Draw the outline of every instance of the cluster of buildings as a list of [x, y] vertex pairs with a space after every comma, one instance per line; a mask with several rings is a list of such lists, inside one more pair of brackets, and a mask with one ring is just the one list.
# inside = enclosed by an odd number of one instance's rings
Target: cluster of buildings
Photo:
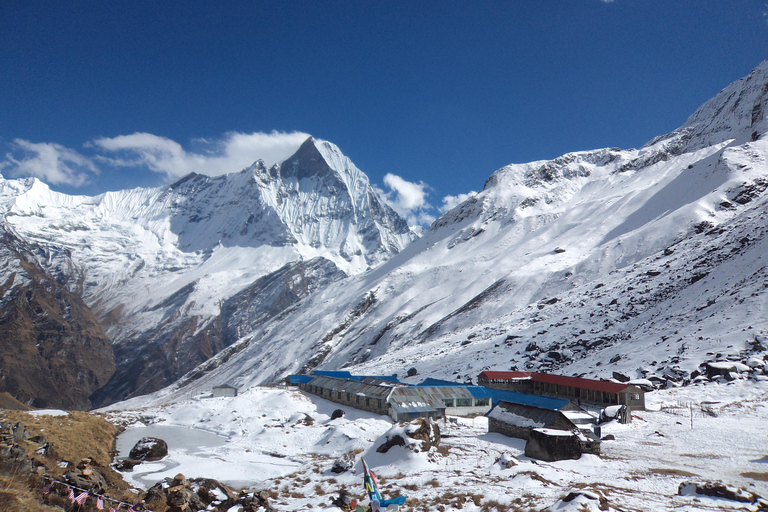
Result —
[[456, 383], [430, 378], [416, 385], [401, 383], [395, 376], [357, 376], [345, 371], [327, 371], [315, 370], [309, 375], [292, 375], [287, 378], [289, 384], [333, 402], [371, 412], [389, 416], [396, 421], [408, 421], [423, 417], [436, 419], [447, 415], [470, 416], [486, 415], [489, 419], [489, 431], [527, 440], [526, 454], [544, 460], [557, 460], [561, 458], [578, 458], [581, 453], [599, 453], [599, 432], [595, 416], [587, 411], [586, 407], [611, 409], [622, 422], [631, 421], [631, 411], [645, 409], [644, 390], [630, 384], [532, 372], [498, 371], [486, 371], [479, 374], [477, 386]]

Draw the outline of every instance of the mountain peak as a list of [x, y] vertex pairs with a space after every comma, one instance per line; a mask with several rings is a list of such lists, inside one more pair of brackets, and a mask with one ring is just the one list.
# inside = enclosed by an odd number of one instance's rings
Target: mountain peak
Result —
[[766, 112], [768, 108], [768, 61], [763, 61], [746, 76], [735, 81], [722, 90], [693, 113], [682, 126], [670, 133], [655, 138], [644, 146], [647, 147], [666, 140], [677, 139], [679, 148], [673, 151], [677, 154], [710, 146], [731, 139], [736, 139], [740, 143], [760, 138], [768, 129], [766, 122]]
[[282, 177], [294, 177], [297, 179], [308, 178], [314, 176], [327, 174], [333, 171], [317, 146], [317, 141], [312, 137], [308, 137], [293, 155], [280, 164]]

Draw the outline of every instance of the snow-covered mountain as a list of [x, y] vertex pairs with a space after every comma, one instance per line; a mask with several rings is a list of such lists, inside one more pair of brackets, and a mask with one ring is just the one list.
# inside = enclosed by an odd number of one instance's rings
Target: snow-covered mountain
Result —
[[653, 374], [686, 375], [706, 359], [736, 357], [767, 329], [768, 235], [765, 222], [768, 197], [768, 120], [768, 63], [764, 62], [746, 77], [727, 87], [693, 114], [681, 128], [653, 140], [638, 150], [605, 149], [567, 154], [554, 160], [504, 166], [489, 178], [483, 191], [439, 218], [425, 235], [383, 264], [367, 272], [331, 284], [302, 299], [292, 310], [246, 332], [236, 344], [210, 360], [164, 393], [177, 396], [226, 382], [245, 386], [276, 379], [317, 366], [332, 369], [344, 367], [364, 373], [399, 373], [415, 366], [420, 375], [468, 379], [485, 369], [556, 369], [561, 372], [609, 377], [612, 369], [638, 376]]
[[[272, 273], [281, 272], [299, 281], [286, 283], [285, 289], [301, 288], [301, 293], [283, 295], [274, 316], [318, 283], [360, 273], [388, 259], [416, 237], [404, 221], [375, 194], [367, 178], [334, 144], [309, 138], [290, 159], [267, 169], [261, 161], [238, 173], [214, 177], [192, 174], [167, 187], [110, 192], [95, 197], [71, 196], [54, 192], [38, 179], [5, 180], [0, 177], [0, 207], [3, 221], [25, 242], [41, 250], [38, 263], [90, 306], [116, 347], [117, 371], [108, 385], [94, 399], [101, 404], [136, 392], [149, 392], [164, 387], [235, 340], [228, 333], [238, 332], [222, 309], [234, 315], [237, 309], [225, 301]], [[286, 267], [307, 269], [307, 276], [286, 273]]]
[[633, 375], [686, 375], [706, 359], [737, 357], [765, 333], [768, 238], [765, 222], [768, 181], [768, 63], [764, 63], [699, 108], [682, 127], [635, 150], [603, 149], [567, 154], [554, 160], [508, 165], [492, 174], [482, 191], [439, 218], [420, 239], [376, 196], [364, 175], [331, 144], [310, 139], [288, 160], [269, 169], [259, 162], [242, 172], [214, 178], [192, 175], [168, 187], [115, 192], [92, 198], [59, 195], [37, 180], [0, 180], [0, 206], [9, 229], [32, 248], [37, 264], [91, 307], [114, 344], [117, 372], [93, 398], [97, 405], [166, 387], [155, 399], [186, 395], [226, 382], [242, 386], [271, 381], [313, 368], [346, 368], [365, 373], [403, 373], [413, 367], [422, 375], [467, 380], [485, 369], [538, 369], [605, 377], [614, 369]]

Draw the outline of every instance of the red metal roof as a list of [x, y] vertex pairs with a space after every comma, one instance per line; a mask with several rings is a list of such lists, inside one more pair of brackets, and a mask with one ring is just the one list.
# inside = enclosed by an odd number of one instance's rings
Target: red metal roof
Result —
[[589, 379], [548, 374], [544, 373], [512, 371], [484, 371], [479, 375], [490, 380], [525, 380], [529, 379], [538, 382], [568, 386], [583, 389], [612, 393], [619, 393], [631, 386], [625, 384]]

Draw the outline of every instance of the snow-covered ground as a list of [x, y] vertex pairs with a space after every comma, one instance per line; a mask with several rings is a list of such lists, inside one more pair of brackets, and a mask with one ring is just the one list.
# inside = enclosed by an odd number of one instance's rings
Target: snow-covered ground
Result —
[[[753, 510], [746, 504], [701, 496], [679, 496], [678, 489], [682, 482], [720, 481], [768, 497], [768, 383], [740, 380], [727, 384], [707, 384], [657, 391], [647, 395], [648, 411], [637, 411], [631, 425], [611, 423], [603, 426], [602, 435], [612, 434], [616, 439], [602, 442], [602, 455], [583, 455], [579, 461], [541, 462], [523, 456], [525, 441], [487, 433], [486, 418], [459, 418], [454, 422], [440, 422], [443, 438], [439, 447], [420, 454], [396, 446], [384, 455], [375, 452], [392, 423], [388, 418], [344, 407], [294, 390], [253, 388], [234, 398], [193, 398], [162, 406], [109, 412], [113, 421], [135, 424], [122, 435], [137, 438], [152, 429], [142, 424], [182, 427], [174, 432], [169, 457], [160, 463], [142, 464], [123, 476], [135, 485], [146, 488], [152, 481], [181, 472], [188, 477], [208, 477], [270, 491], [276, 497], [271, 501], [278, 510], [337, 510], [330, 501], [342, 487], [362, 501], [364, 497], [359, 459], [363, 456], [379, 478], [385, 498], [407, 493], [406, 510], [475, 511], [486, 510], [599, 510], [599, 501], [589, 499], [589, 492], [606, 499], [610, 510]], [[184, 438], [186, 429], [199, 430], [227, 438], [224, 443], [191, 449]], [[337, 458], [352, 451], [357, 461], [354, 471], [336, 475], [329, 470]], [[566, 503], [561, 499], [576, 490], [587, 492]], [[329, 419], [335, 409], [345, 410], [343, 418]], [[125, 456], [130, 447], [123, 441], [120, 455]], [[503, 460], [514, 461], [508, 468]]]

